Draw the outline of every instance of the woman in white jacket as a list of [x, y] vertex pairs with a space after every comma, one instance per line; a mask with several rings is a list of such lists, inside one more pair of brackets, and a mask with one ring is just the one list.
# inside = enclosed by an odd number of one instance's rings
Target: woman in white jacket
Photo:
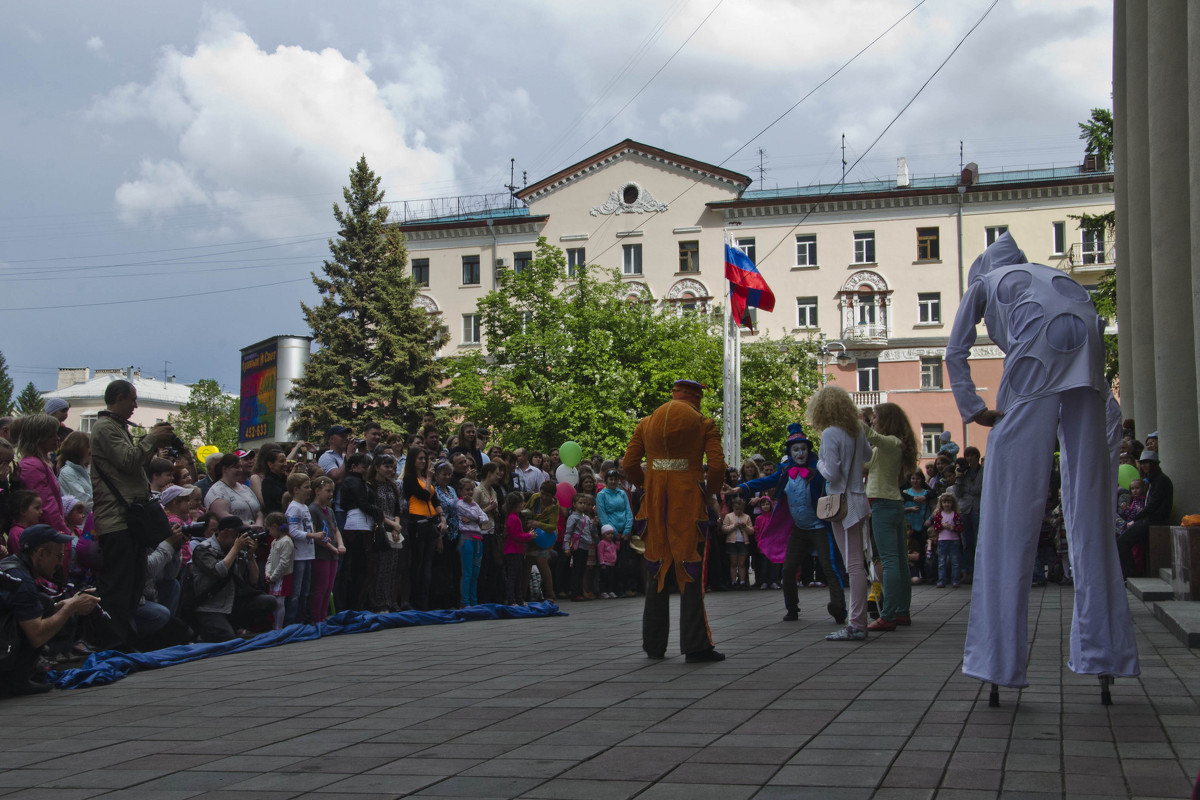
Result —
[[870, 512], [863, 481], [864, 468], [871, 455], [871, 450], [864, 433], [856, 405], [844, 389], [830, 383], [819, 391], [809, 400], [807, 410], [809, 419], [814, 429], [821, 433], [818, 469], [827, 481], [827, 494], [845, 493], [847, 515], [839, 521], [831, 521], [835, 540], [843, 558], [849, 578], [849, 615], [846, 627], [826, 636], [827, 641], [861, 641], [867, 638], [867, 603], [868, 581], [864, 568], [863, 547], [863, 529]]

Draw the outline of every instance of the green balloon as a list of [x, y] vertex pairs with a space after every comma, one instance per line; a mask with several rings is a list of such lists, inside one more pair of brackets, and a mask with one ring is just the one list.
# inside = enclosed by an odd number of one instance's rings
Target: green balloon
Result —
[[565, 465], [572, 468], [578, 465], [582, 458], [582, 449], [575, 441], [566, 441], [559, 447], [559, 457], [561, 462]]
[[1139, 478], [1139, 472], [1135, 466], [1128, 464], [1123, 464], [1119, 466], [1118, 478], [1118, 482], [1121, 488], [1129, 490], [1132, 481]]

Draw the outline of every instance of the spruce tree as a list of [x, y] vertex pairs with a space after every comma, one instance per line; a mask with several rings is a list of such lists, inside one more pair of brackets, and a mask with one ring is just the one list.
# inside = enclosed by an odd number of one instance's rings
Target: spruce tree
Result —
[[45, 404], [40, 392], [36, 388], [32, 382], [29, 382], [20, 393], [16, 399], [15, 404], [15, 410], [21, 416], [43, 412]]
[[2, 352], [0, 352], [0, 416], [8, 415], [12, 411], [14, 385], [11, 377], [9, 373], [6, 360]]
[[361, 423], [371, 419], [394, 431], [415, 431], [423, 413], [443, 400], [444, 367], [435, 355], [449, 338], [441, 331], [439, 321], [414, 304], [418, 289], [407, 269], [407, 252], [400, 230], [386, 224], [389, 212], [378, 179], [363, 156], [351, 171], [349, 186], [343, 188], [345, 210], [334, 203], [333, 214], [339, 228], [338, 238], [329, 240], [331, 258], [324, 261], [322, 277], [313, 272], [313, 281], [323, 297], [316, 307], [300, 304], [318, 347], [290, 395], [297, 403], [293, 434], [316, 439], [332, 424], [345, 424], [356, 430]]

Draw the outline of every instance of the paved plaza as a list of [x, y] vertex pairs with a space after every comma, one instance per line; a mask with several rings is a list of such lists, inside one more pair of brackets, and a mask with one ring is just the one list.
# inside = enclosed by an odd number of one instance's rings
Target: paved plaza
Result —
[[1097, 681], [1065, 670], [1072, 590], [1052, 586], [1032, 591], [1030, 688], [1002, 691], [1002, 709], [988, 708], [986, 687], [959, 672], [970, 591], [916, 587], [912, 627], [874, 636], [865, 643], [824, 643], [822, 636], [835, 627], [824, 613], [825, 590], [801, 590], [801, 621], [785, 624], [779, 591], [710, 594], [707, 608], [724, 663], [688, 666], [679, 655], [658, 663], [639, 651], [641, 598], [562, 604], [571, 616], [444, 625], [334, 637], [138, 674], [109, 686], [0, 702], [7, 747], [0, 754], [0, 798], [183, 800], [187, 798], [565, 798], [583, 800], [850, 798], [903, 799], [1188, 797], [1200, 763], [1200, 661], [1154, 619], [1146, 605], [1132, 600], [1144, 672], [1139, 680], [1117, 681], [1111, 708], [1100, 705]]

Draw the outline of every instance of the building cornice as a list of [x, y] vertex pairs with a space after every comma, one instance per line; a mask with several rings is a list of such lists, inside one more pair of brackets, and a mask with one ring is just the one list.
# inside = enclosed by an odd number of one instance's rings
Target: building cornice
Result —
[[710, 164], [637, 142], [630, 138], [516, 192], [516, 197], [528, 203], [534, 202], [575, 180], [631, 156], [639, 157], [652, 163], [660, 163], [727, 187], [739, 194], [753, 181], [750, 177]]
[[[414, 241], [426, 241], [483, 237], [490, 237], [492, 233], [485, 218], [436, 223], [415, 223], [398, 226], [407, 240]], [[515, 218], [498, 218], [491, 220], [493, 229], [497, 232], [507, 235], [524, 233], [537, 234], [549, 219], [548, 214]]]

